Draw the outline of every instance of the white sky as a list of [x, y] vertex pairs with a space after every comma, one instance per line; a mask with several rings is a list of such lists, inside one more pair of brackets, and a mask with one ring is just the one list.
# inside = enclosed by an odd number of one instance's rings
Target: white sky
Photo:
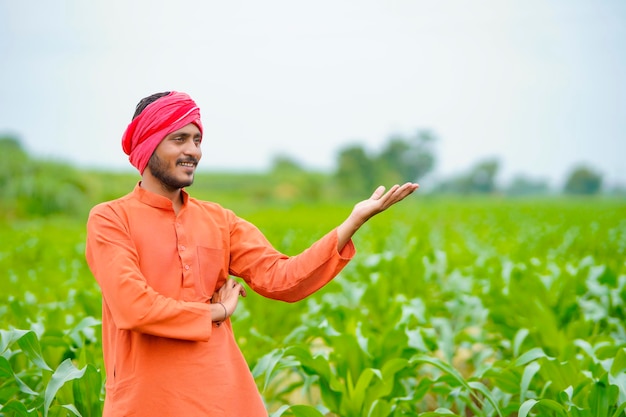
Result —
[[333, 169], [338, 149], [358, 141], [374, 152], [381, 148], [392, 133], [411, 134], [421, 128], [430, 129], [439, 137], [437, 173], [443, 177], [467, 170], [482, 158], [499, 157], [503, 181], [521, 172], [533, 178], [545, 178], [558, 187], [575, 164], [586, 163], [603, 173], [608, 184], [626, 181], [626, 0], [428, 1], [318, 0], [314, 2], [279, 0], [253, 1], [57, 0], [0, 0], [0, 133], [18, 133], [29, 152], [42, 157], [52, 156], [83, 166], [130, 168], [119, 141], [139, 99], [152, 93], [169, 90], [188, 92], [201, 107], [205, 129], [202, 169], [223, 170], [265, 169], [275, 154], [287, 154], [310, 168]]

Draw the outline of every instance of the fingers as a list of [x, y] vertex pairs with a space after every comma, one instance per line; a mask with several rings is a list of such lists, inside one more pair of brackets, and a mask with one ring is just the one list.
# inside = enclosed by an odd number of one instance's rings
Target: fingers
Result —
[[233, 289], [238, 291], [239, 295], [246, 297], [247, 294], [243, 284], [240, 283], [234, 280], [232, 281], [235, 281], [235, 286], [234, 284]]
[[398, 196], [402, 199], [407, 196], [414, 192], [418, 187], [419, 189], [419, 184], [409, 182], [404, 184], [397, 190]]
[[247, 296], [246, 290], [245, 289], [243, 285], [234, 279], [230, 278], [232, 279], [228, 279], [224, 286], [230, 292], [237, 293], [243, 297]]
[[[382, 197], [378, 198], [379, 203], [381, 204], [383, 209], [385, 209], [396, 203], [400, 201], [415, 191], [420, 186], [415, 183], [408, 182], [400, 186], [397, 184], [391, 187]], [[374, 197], [378, 191], [382, 188], [384, 190], [384, 186], [379, 186], [372, 197]]]
[[383, 195], [385, 191], [385, 187], [381, 185], [382, 186], [377, 187], [376, 189], [370, 198], [371, 199], [376, 200], [380, 199]]
[[[393, 203], [389, 203], [392, 198], [397, 191], [399, 187], [397, 184], [393, 186], [392, 186], [386, 193], [377, 199], [380, 209], [384, 209]], [[382, 188], [384, 190], [384, 186], [381, 186], [377, 191]]]
[[391, 204], [394, 204], [402, 200], [415, 191], [419, 186], [419, 185], [411, 183], [407, 183], [397, 189], [395, 194], [392, 199]]
[[404, 197], [410, 194], [418, 188], [419, 188], [419, 184], [408, 182], [398, 187], [394, 190], [395, 192], [396, 196], [400, 196]]

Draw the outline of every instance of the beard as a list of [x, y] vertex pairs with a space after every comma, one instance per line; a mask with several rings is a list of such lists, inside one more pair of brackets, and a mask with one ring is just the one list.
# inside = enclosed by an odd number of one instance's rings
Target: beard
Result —
[[169, 191], [174, 191], [188, 186], [193, 183], [193, 176], [184, 180], [180, 180], [176, 178], [168, 172], [168, 167], [166, 162], [159, 158], [155, 151], [151, 156], [148, 163], [148, 167], [155, 178], [158, 179], [164, 188]]

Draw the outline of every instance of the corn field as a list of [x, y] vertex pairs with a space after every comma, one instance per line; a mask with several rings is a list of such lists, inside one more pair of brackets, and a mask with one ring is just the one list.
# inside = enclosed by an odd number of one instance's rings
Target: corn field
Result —
[[[491, 198], [438, 200], [418, 197], [406, 201], [373, 219], [354, 237], [358, 255], [334, 281], [306, 300], [293, 304], [280, 303], [252, 294], [242, 301], [232, 320], [236, 335], [272, 417], [287, 416], [379, 417], [394, 416], [626, 416], [626, 202], [613, 200], [551, 199], [533, 201]], [[101, 416], [105, 383], [100, 334], [101, 300], [99, 290], [84, 261], [85, 217], [2, 221], [0, 232], [0, 416]], [[343, 219], [352, 207], [339, 204], [329, 205], [261, 207], [247, 210], [244, 217], [256, 224], [281, 252], [295, 255]]]

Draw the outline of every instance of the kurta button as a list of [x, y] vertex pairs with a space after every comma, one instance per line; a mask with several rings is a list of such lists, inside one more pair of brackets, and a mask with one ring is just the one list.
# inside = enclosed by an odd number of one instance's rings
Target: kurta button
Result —
[[189, 265], [185, 265], [185, 269], [188, 270], [190, 269], [190, 266]]
[[184, 251], [185, 249], [186, 251], [186, 247], [184, 245], [180, 245], [180, 249]]

